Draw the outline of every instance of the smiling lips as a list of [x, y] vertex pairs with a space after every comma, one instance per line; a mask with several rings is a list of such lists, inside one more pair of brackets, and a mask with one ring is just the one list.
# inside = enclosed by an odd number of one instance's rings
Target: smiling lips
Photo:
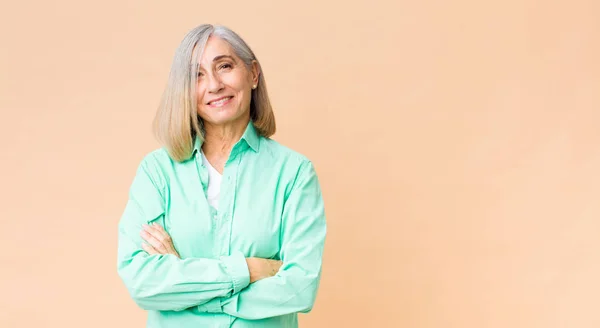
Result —
[[230, 102], [230, 100], [234, 97], [230, 96], [225, 96], [227, 97], [222, 97], [208, 102], [208, 105], [211, 107], [222, 107]]

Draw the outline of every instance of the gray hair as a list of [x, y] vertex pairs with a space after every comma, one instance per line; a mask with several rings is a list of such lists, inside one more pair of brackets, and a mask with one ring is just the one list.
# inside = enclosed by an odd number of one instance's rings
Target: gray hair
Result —
[[167, 150], [172, 159], [180, 162], [189, 158], [193, 150], [195, 137], [205, 138], [202, 119], [197, 115], [197, 96], [196, 91], [198, 67], [197, 63], [203, 52], [209, 37], [215, 35], [230, 44], [235, 53], [245, 64], [247, 69], [251, 69], [253, 61], [257, 62], [260, 71], [257, 88], [252, 90], [250, 109], [250, 116], [253, 124], [259, 134], [267, 138], [273, 135], [276, 129], [275, 119], [268, 94], [264, 75], [260, 63], [251, 49], [241, 37], [229, 28], [219, 25], [203, 24], [194, 28], [187, 33], [176, 50], [173, 60], [168, 80], [153, 122], [153, 130], [157, 139]]

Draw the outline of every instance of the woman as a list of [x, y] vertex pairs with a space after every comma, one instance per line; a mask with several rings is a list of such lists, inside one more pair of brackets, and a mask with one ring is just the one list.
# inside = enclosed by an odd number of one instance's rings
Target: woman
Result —
[[154, 124], [155, 132], [163, 147], [147, 154], [140, 163], [129, 192], [129, 199], [119, 223], [118, 272], [134, 301], [149, 313], [147, 327], [298, 327], [297, 313], [311, 311], [319, 285], [326, 226], [322, 196], [314, 165], [305, 157], [269, 138], [275, 131], [275, 122], [260, 64], [251, 50], [237, 34], [223, 26], [200, 25], [187, 34], [176, 51], [169, 78]]

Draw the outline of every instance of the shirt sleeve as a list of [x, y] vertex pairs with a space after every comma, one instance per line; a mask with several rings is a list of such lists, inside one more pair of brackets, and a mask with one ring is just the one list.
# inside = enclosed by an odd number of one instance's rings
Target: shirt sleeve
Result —
[[150, 255], [141, 248], [142, 240], [140, 235], [142, 224], [160, 220], [165, 214], [164, 179], [152, 163], [151, 156], [147, 156], [140, 164], [130, 188], [128, 200], [118, 225], [118, 248], [117, 271], [133, 300], [142, 308], [148, 310], [171, 310], [178, 311], [203, 304], [211, 300], [237, 294], [249, 284], [249, 272], [244, 255], [240, 251], [218, 259], [196, 258], [180, 259], [173, 255]]
[[313, 308], [321, 278], [322, 258], [326, 233], [326, 224], [323, 201], [321, 191], [316, 173], [311, 162], [306, 162], [301, 168], [295, 184], [284, 206], [283, 216], [281, 258], [283, 265], [275, 276], [263, 279], [251, 284], [239, 293], [231, 296], [217, 299], [199, 307], [199, 311], [212, 312], [222, 312], [239, 318], [252, 320], [268, 318], [293, 313], [307, 313]]

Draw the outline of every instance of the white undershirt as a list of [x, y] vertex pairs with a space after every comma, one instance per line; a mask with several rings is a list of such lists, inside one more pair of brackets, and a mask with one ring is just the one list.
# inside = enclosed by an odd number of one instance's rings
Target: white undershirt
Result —
[[207, 196], [208, 201], [211, 206], [218, 210], [219, 199], [222, 176], [210, 163], [205, 156], [201, 151], [203, 164], [207, 167], [209, 175], [208, 183]]

